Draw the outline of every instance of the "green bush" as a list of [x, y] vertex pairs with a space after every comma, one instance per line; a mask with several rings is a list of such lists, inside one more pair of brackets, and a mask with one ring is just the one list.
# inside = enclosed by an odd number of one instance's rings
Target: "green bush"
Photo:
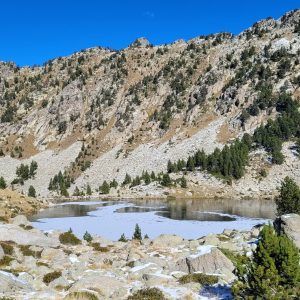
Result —
[[76, 237], [72, 232], [72, 230], [68, 230], [70, 231], [63, 233], [59, 235], [59, 240], [62, 244], [77, 245], [81, 244], [81, 240]]
[[91, 242], [93, 239], [91, 235], [91, 234], [86, 231], [83, 237], [84, 240], [88, 242]]
[[62, 276], [62, 272], [60, 271], [54, 271], [49, 273], [48, 273], [44, 275], [43, 280], [44, 283], [48, 285], [50, 283], [56, 279]]
[[0, 189], [4, 189], [8, 186], [7, 185], [4, 178], [2, 177], [0, 177]]
[[127, 300], [166, 300], [166, 299], [163, 293], [157, 288], [145, 288], [147, 289], [143, 289], [136, 292], [132, 295], [127, 298]]
[[26, 256], [31, 256], [36, 258], [40, 258], [41, 256], [41, 252], [43, 251], [35, 251], [31, 250], [29, 245], [20, 245], [19, 248], [23, 255]]
[[94, 249], [95, 251], [104, 252], [109, 252], [109, 248], [108, 247], [104, 247], [99, 244], [101, 243], [96, 242], [95, 243], [91, 243], [91, 245]]
[[0, 242], [0, 246], [1, 246], [3, 250], [6, 255], [12, 255], [13, 253], [14, 248], [13, 247], [11, 244], [4, 242]]
[[182, 284], [184, 284], [194, 282], [199, 283], [202, 285], [212, 285], [217, 283], [218, 281], [218, 276], [202, 274], [203, 273], [195, 273], [191, 274], [185, 275], [179, 278], [179, 282]]
[[28, 196], [34, 198], [36, 198], [36, 190], [35, 189], [31, 184], [28, 191]]
[[8, 266], [10, 263], [10, 262], [14, 260], [13, 258], [7, 255], [5, 255], [0, 261], [0, 267]]

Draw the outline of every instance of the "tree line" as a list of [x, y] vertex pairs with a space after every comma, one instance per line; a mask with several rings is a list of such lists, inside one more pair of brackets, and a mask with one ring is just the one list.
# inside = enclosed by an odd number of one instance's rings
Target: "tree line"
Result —
[[205, 170], [214, 175], [223, 177], [229, 179], [233, 178], [238, 179], [244, 175], [245, 169], [249, 159], [249, 152], [259, 148], [264, 148], [270, 155], [272, 159], [272, 163], [278, 164], [282, 164], [284, 160], [283, 154], [281, 152], [283, 142], [295, 137], [300, 138], [300, 121], [299, 104], [292, 99], [291, 95], [282, 92], [278, 97], [276, 104], [276, 110], [280, 115], [274, 120], [268, 120], [267, 125], [262, 125], [256, 129], [253, 135], [245, 134], [241, 140], [237, 139], [231, 144], [226, 146], [221, 150], [217, 147], [212, 154], [207, 154], [202, 150], [198, 150], [194, 155], [189, 156], [187, 160], [179, 160], [175, 162], [168, 161], [167, 169], [169, 173], [176, 173], [184, 170], [189, 171], [193, 171], [197, 168]]

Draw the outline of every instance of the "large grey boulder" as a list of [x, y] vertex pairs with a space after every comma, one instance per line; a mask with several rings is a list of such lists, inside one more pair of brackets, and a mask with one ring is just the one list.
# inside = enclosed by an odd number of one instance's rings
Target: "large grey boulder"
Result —
[[0, 224], [0, 241], [11, 241], [17, 243], [15, 244], [24, 245], [31, 245], [45, 247], [58, 247], [59, 243], [58, 239], [52, 238], [50, 238], [45, 235], [40, 231], [31, 231], [25, 230], [18, 226], [13, 224]]
[[274, 225], [275, 229], [280, 233], [283, 233], [287, 235], [290, 239], [294, 241], [295, 245], [299, 248], [300, 248], [300, 215], [296, 214], [287, 214], [280, 217], [279, 217], [275, 220]]
[[113, 294], [117, 292], [117, 290], [123, 290], [124, 287], [126, 287], [126, 283], [115, 277], [111, 276], [104, 276], [100, 273], [94, 271], [92, 272], [86, 272], [82, 278], [73, 284], [69, 291], [74, 292], [82, 290], [95, 290], [106, 299], [110, 298]]
[[18, 278], [11, 273], [5, 272], [0, 270], [0, 293], [10, 293], [19, 291], [23, 290], [26, 291], [30, 291], [31, 289], [30, 285], [26, 282]]
[[11, 219], [10, 222], [11, 223], [15, 225], [19, 225], [17, 226], [23, 225], [27, 226], [31, 224], [28, 220], [26, 216], [22, 215], [17, 215], [17, 216]]
[[193, 255], [188, 256], [182, 259], [178, 260], [173, 268], [175, 271], [179, 271], [187, 273], [193, 273], [198, 272], [208, 274], [219, 274], [224, 280], [228, 282], [234, 279], [233, 270], [234, 270], [234, 266], [232, 262], [218, 249], [214, 247], [201, 246], [198, 248], [199, 252]]
[[175, 247], [180, 245], [183, 244], [184, 240], [182, 237], [175, 235], [165, 234], [163, 234], [157, 237], [158, 238], [153, 239], [152, 244], [153, 247], [162, 248], [171, 247]]

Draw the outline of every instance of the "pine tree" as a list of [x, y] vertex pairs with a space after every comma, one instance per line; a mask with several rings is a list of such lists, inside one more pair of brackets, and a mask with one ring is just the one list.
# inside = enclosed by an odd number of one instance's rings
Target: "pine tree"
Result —
[[237, 267], [236, 272], [238, 279], [234, 284], [232, 288], [233, 293], [236, 299], [296, 299], [299, 292], [300, 281], [299, 253], [296, 245], [284, 235], [278, 235], [272, 226], [269, 225], [264, 227], [261, 231], [257, 248], [253, 254], [253, 259], [248, 261], [243, 265]]
[[119, 239], [118, 241], [123, 242], [127, 242], [128, 240], [126, 238], [124, 232]]
[[110, 182], [110, 187], [113, 188], [117, 188], [118, 187], [118, 183], [114, 178], [112, 182]]
[[194, 157], [190, 157], [192, 156], [188, 157], [187, 164], [186, 166], [188, 171], [194, 171], [195, 169], [195, 162]]
[[146, 171], [144, 175], [144, 181], [146, 185], [149, 185], [151, 181], [151, 178], [148, 172]]
[[181, 176], [180, 183], [181, 188], [187, 188], [187, 182], [184, 176], [182, 178]]
[[91, 194], [92, 196], [92, 190], [90, 185], [88, 183], [87, 185], [86, 194], [90, 196]]
[[78, 187], [76, 186], [73, 193], [73, 196], [80, 196], [80, 191]]
[[33, 186], [31, 185], [29, 188], [28, 192], [28, 196], [31, 197], [35, 198], [36, 196], [36, 192]]
[[69, 195], [68, 191], [65, 185], [63, 185], [65, 184], [61, 185], [60, 190], [60, 194], [65, 197], [68, 197]]
[[138, 224], [136, 224], [134, 233], [132, 239], [138, 240], [142, 240], [142, 235], [141, 230]]
[[91, 242], [93, 239], [91, 235], [91, 234], [86, 231], [83, 237], [84, 240], [88, 242]]
[[277, 207], [277, 211], [279, 215], [285, 214], [292, 213], [300, 214], [300, 189], [293, 179], [286, 177], [282, 183], [281, 185], [280, 192], [279, 196], [275, 198], [275, 200]]
[[101, 193], [104, 194], [109, 194], [110, 191], [110, 187], [108, 183], [106, 182], [108, 181], [104, 181], [100, 189]]
[[151, 173], [151, 178], [153, 181], [156, 180], [156, 176], [153, 170]]
[[36, 175], [36, 170], [38, 169], [38, 165], [36, 161], [31, 161], [31, 163], [29, 169], [29, 177], [32, 178]]
[[161, 185], [166, 186], [164, 187], [168, 187], [171, 186], [172, 182], [170, 177], [169, 174], [163, 174], [161, 182]]
[[172, 173], [177, 172], [177, 164], [175, 163], [173, 164], [169, 159], [167, 166], [167, 171], [168, 173]]
[[8, 186], [7, 185], [4, 178], [2, 177], [0, 177], [0, 189], [4, 189]]
[[132, 180], [130, 175], [127, 173], [126, 172], [125, 180], [124, 178], [123, 185], [125, 185], [130, 184]]

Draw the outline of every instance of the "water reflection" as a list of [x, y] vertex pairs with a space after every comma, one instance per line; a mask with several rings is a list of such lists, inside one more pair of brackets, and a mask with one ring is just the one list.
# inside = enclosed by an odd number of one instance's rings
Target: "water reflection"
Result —
[[[171, 214], [171, 216], [178, 216], [175, 218], [184, 219], [194, 212], [205, 212], [220, 213], [230, 215], [234, 215], [252, 218], [258, 218], [271, 219], [275, 217], [276, 207], [274, 202], [269, 200], [260, 200], [257, 199], [253, 200], [245, 200], [223, 199], [193, 199], [185, 200], [177, 199], [175, 200], [164, 201], [150, 200], [143, 200], [142, 204], [144, 208], [145, 207], [158, 207], [164, 205]], [[142, 202], [136, 201], [131, 202], [137, 205], [137, 204]]]
[[89, 212], [94, 211], [101, 207], [110, 206], [115, 204], [115, 202], [106, 202], [94, 204], [84, 204], [76, 203], [61, 205], [50, 207], [40, 211], [36, 214], [29, 217], [30, 221], [35, 221], [39, 219], [50, 218], [56, 218], [75, 217], [86, 216]]
[[51, 207], [39, 212], [35, 215], [31, 217], [31, 221], [48, 218], [60, 218], [85, 216], [90, 212], [95, 211], [101, 207], [110, 206], [122, 203], [129, 205], [115, 210], [114, 213], [141, 213], [156, 212], [157, 215], [174, 220], [188, 220], [211, 221], [235, 221], [234, 216], [239, 216], [253, 218], [271, 219], [275, 217], [275, 204], [269, 200], [244, 200], [222, 199], [194, 199], [192, 200], [144, 200], [99, 202], [90, 204], [86, 203], [73, 203]]
[[170, 211], [168, 212], [158, 212], [157, 214], [164, 217], [176, 220], [188, 220], [207, 221], [232, 221], [236, 220], [236, 218], [229, 216], [215, 213], [195, 212], [191, 212], [184, 214], [182, 213], [178, 214]]

